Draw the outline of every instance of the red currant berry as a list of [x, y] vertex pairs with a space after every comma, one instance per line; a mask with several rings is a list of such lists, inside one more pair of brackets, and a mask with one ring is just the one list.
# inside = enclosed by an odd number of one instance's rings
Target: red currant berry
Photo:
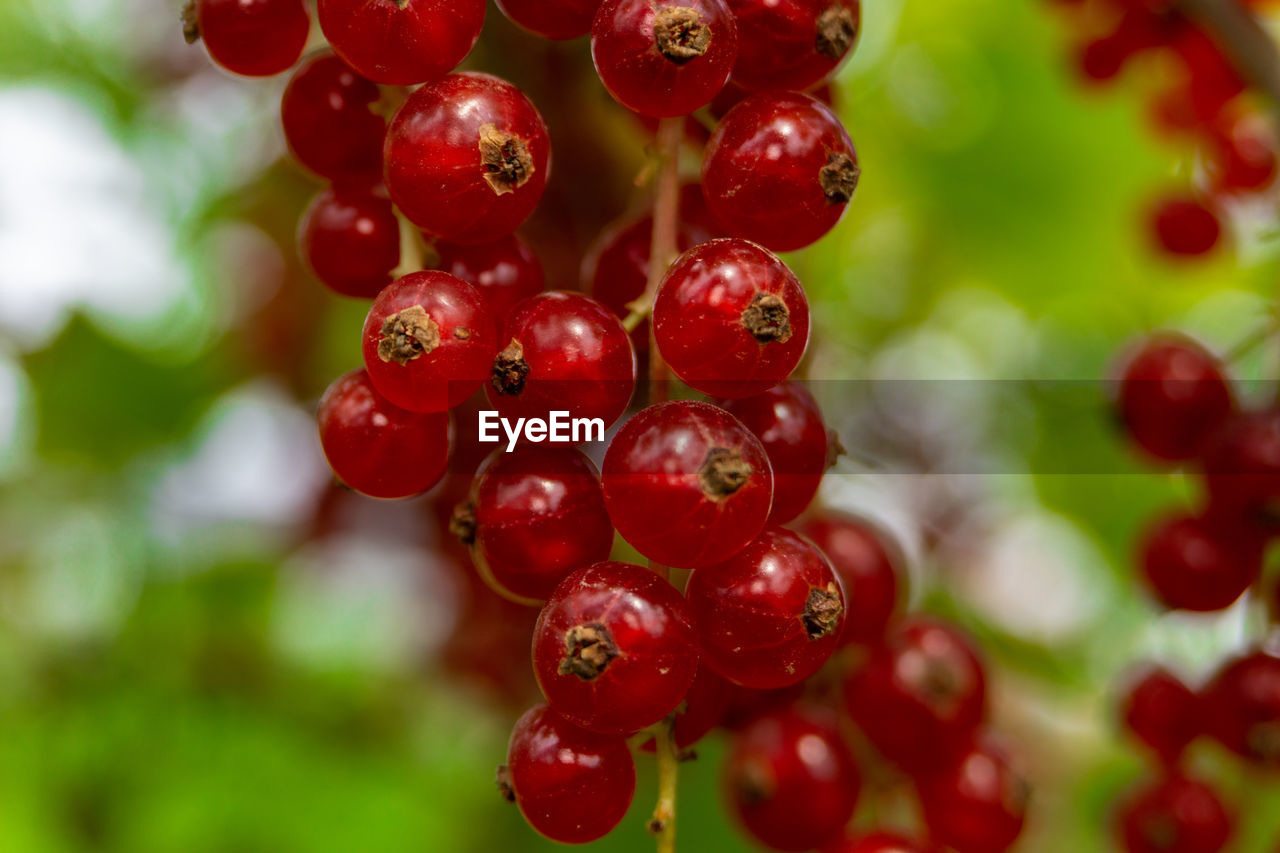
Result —
[[361, 74], [378, 83], [407, 86], [436, 80], [454, 69], [469, 53], [480, 35], [485, 15], [484, 0], [318, 0], [318, 15], [321, 29], [336, 53]]
[[856, 188], [860, 172], [853, 142], [831, 109], [815, 99], [798, 93], [762, 92], [746, 98], [723, 118], [707, 146], [702, 169], [702, 185], [708, 206], [715, 217], [730, 233], [762, 244], [777, 252], [803, 248], [825, 235], [841, 219]]
[[737, 734], [724, 767], [725, 784], [733, 810], [748, 832], [772, 851], [808, 851], [837, 837], [854, 814], [861, 787], [861, 777], [854, 759], [833, 720], [791, 709], [759, 717]]
[[195, 28], [187, 30], [188, 41], [202, 40], [214, 62], [232, 72], [243, 76], [264, 77], [279, 74], [290, 69], [302, 55], [310, 28], [310, 20], [303, 0], [195, 0]]
[[1217, 191], [1225, 193], [1259, 191], [1273, 182], [1277, 174], [1277, 156], [1273, 137], [1267, 131], [1266, 120], [1257, 115], [1247, 114], [1214, 126], [1211, 131], [1207, 168]]
[[554, 40], [564, 40], [587, 35], [591, 30], [593, 19], [602, 0], [497, 0], [498, 7], [511, 21], [529, 32]]
[[912, 840], [896, 833], [884, 832], [874, 832], [866, 835], [860, 835], [839, 841], [824, 848], [823, 853], [933, 853], [936, 849], [921, 842]]
[[866, 736], [886, 758], [911, 771], [940, 767], [962, 751], [967, 745], [985, 715], [985, 674], [972, 644], [954, 627], [929, 618], [911, 617], [897, 624], [860, 672], [855, 673], [844, 686], [848, 711]]
[[542, 266], [532, 248], [517, 235], [512, 234], [490, 243], [468, 246], [437, 242], [435, 247], [439, 257], [436, 268], [449, 273], [475, 286], [486, 300], [490, 312], [496, 322], [501, 323], [516, 303], [542, 292], [544, 285], [544, 275]]
[[509, 744], [506, 767], [499, 768], [499, 783], [505, 794], [514, 800], [531, 826], [547, 838], [562, 843], [585, 843], [606, 836], [621, 820], [633, 801], [635, 784], [634, 761], [624, 739], [592, 733], [572, 725], [543, 704], [530, 709], [515, 725]]
[[830, 563], [811, 543], [792, 531], [771, 526], [745, 548], [723, 562], [699, 569], [691, 577], [686, 592], [695, 619], [704, 662], [730, 681], [749, 688], [780, 688], [803, 681], [819, 669], [837, 648], [845, 620], [843, 594]]
[[772, 498], [772, 473], [762, 444], [741, 423], [720, 408], [700, 402], [681, 401], [656, 404], [634, 416], [615, 434], [601, 467], [606, 506], [618, 532], [643, 555], [668, 567], [695, 568], [723, 561], [747, 545], [764, 527]]
[[674, 586], [649, 569], [620, 562], [603, 562], [572, 572], [555, 590], [541, 612], [534, 634], [533, 661], [536, 678], [552, 709], [575, 724], [605, 734], [630, 734], [660, 721], [674, 711], [688, 692], [697, 670], [696, 641], [688, 605]]
[[1226, 420], [1206, 441], [1202, 461], [1208, 490], [1215, 513], [1224, 515], [1241, 514], [1251, 521], [1273, 523], [1280, 498], [1280, 407], [1271, 407], [1257, 411], [1237, 413]]
[[834, 435], [828, 433], [815, 400], [804, 387], [793, 381], [787, 381], [761, 394], [724, 404], [724, 408], [736, 417], [761, 440], [770, 461], [774, 476], [774, 498], [768, 521], [773, 524], [781, 524], [793, 520], [811, 504], [831, 459], [833, 444], [838, 447]]
[[[694, 680], [683, 700], [676, 710], [672, 725], [672, 738], [677, 750], [687, 750], [717, 727], [722, 724], [737, 693], [744, 690], [725, 680], [700, 661]], [[655, 739], [649, 739], [641, 746], [645, 752], [655, 751]]]
[[359, 75], [338, 57], [326, 51], [307, 60], [292, 77], [282, 97], [281, 113], [284, 136], [293, 157], [305, 167], [322, 177], [331, 180], [354, 176], [380, 177], [382, 169], [382, 150], [387, 121], [371, 107], [381, 98], [378, 86]]
[[882, 639], [889, 623], [905, 597], [906, 576], [902, 554], [887, 534], [862, 519], [836, 513], [822, 513], [805, 521], [798, 529], [821, 549], [831, 563], [840, 581], [845, 597], [845, 628], [841, 644], [857, 643], [874, 646]]
[[735, 19], [724, 0], [603, 0], [592, 24], [591, 54], [599, 77], [610, 94], [625, 107], [644, 116], [669, 117], [688, 115], [709, 102], [727, 82], [738, 52], [738, 31]]
[[412, 413], [395, 407], [374, 389], [365, 371], [359, 370], [345, 375], [330, 386], [319, 404], [318, 421], [321, 444], [334, 473], [349, 487], [372, 497], [390, 499], [409, 497], [428, 490], [444, 476], [449, 456], [449, 419], [444, 413], [426, 414]]
[[992, 743], [975, 742], [943, 771], [925, 776], [918, 784], [923, 815], [934, 840], [959, 853], [1002, 853], [1012, 846], [1022, 831], [1030, 792], [1029, 786], [1011, 765], [1007, 755]]
[[1147, 534], [1141, 546], [1140, 564], [1144, 578], [1157, 599], [1168, 608], [1204, 612], [1221, 611], [1236, 601], [1261, 573], [1261, 537], [1245, 535], [1240, 524], [1230, 524], [1224, 519], [1175, 514], [1159, 521]]
[[533, 104], [513, 84], [486, 74], [469, 72], [450, 75], [416, 90], [397, 113], [389, 127], [384, 150], [385, 181], [392, 199], [408, 219], [433, 236], [452, 242], [468, 244], [491, 242], [512, 232], [530, 215], [543, 194], [550, 171], [550, 144], [546, 126]]
[[1151, 214], [1151, 226], [1158, 245], [1167, 253], [1175, 256], [1188, 257], [1204, 255], [1210, 251], [1218, 244], [1221, 234], [1221, 226], [1215, 213], [1199, 202], [1191, 198], [1172, 196], [1158, 202]]
[[722, 728], [732, 732], [740, 730], [762, 715], [775, 711], [791, 708], [804, 698], [805, 686], [803, 682], [777, 689], [763, 690], [744, 687], [725, 681], [729, 688], [728, 705], [720, 724]]
[[1280, 659], [1260, 650], [1232, 661], [1222, 668], [1205, 691], [1203, 708], [1209, 733], [1229, 749], [1252, 762], [1274, 769], [1280, 767]]
[[1146, 341], [1126, 365], [1119, 386], [1118, 410], [1122, 423], [1133, 441], [1146, 452], [1159, 459], [1174, 461], [1188, 460], [1197, 455], [1211, 431], [1227, 418], [1233, 407], [1233, 399], [1219, 360], [1194, 341], [1180, 335], [1166, 333], [1155, 336]]
[[397, 405], [415, 412], [443, 411], [463, 403], [487, 378], [496, 343], [493, 323], [480, 293], [472, 286], [446, 273], [432, 271], [407, 274], [384, 289], [373, 303], [363, 329], [363, 356], [372, 381], [382, 394]]
[[399, 225], [391, 203], [385, 196], [361, 186], [335, 186], [317, 195], [302, 218], [299, 228], [298, 241], [303, 260], [320, 281], [335, 292], [349, 297], [373, 299], [389, 284], [400, 257]]
[[1174, 776], [1143, 785], [1123, 806], [1118, 816], [1118, 835], [1126, 853], [1215, 853], [1224, 848], [1232, 833], [1232, 821], [1215, 791], [1204, 783], [1179, 776]]
[[497, 451], [475, 481], [472, 501], [460, 507], [453, 521], [454, 532], [472, 547], [473, 559], [487, 581], [510, 597], [533, 602], [545, 600], [562, 580], [574, 570], [607, 559], [613, 544], [613, 529], [605, 509], [596, 469], [589, 459], [574, 447], [521, 444], [511, 452]]
[[809, 332], [809, 307], [800, 283], [782, 261], [766, 249], [742, 239], [730, 238], [705, 242], [684, 253], [669, 269], [658, 291], [653, 312], [655, 341], [673, 372], [694, 389], [719, 397], [738, 398], [762, 393], [785, 379], [796, 368], [807, 347]]
[[727, 0], [737, 20], [739, 29], [739, 51], [733, 74], [734, 83], [749, 89], [805, 90], [819, 83], [835, 72], [851, 53], [859, 35], [861, 20], [861, 0]]
[[1150, 670], [1132, 684], [1123, 698], [1121, 712], [1125, 726], [1163, 761], [1170, 764], [1176, 761], [1191, 742], [1203, 729], [1199, 698], [1186, 684], [1165, 669], [1156, 667]]

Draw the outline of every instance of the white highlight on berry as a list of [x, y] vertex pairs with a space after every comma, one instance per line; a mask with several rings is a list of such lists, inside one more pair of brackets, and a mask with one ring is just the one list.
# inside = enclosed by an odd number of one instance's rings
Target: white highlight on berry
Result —
[[605, 425], [602, 418], [570, 418], [570, 412], [556, 410], [549, 412], [549, 418], [517, 418], [514, 423], [491, 410], [481, 410], [478, 414], [478, 440], [483, 443], [499, 443], [502, 439], [499, 426], [507, 438], [506, 452], [512, 452], [522, 435], [530, 442], [572, 443], [576, 444], [585, 441], [603, 441]]

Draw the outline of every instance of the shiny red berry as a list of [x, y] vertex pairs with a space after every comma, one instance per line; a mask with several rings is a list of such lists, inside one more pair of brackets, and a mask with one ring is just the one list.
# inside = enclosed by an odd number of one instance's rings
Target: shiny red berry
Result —
[[708, 103], [727, 82], [738, 52], [738, 34], [736, 20], [724, 0], [603, 0], [592, 24], [591, 52], [598, 75], [609, 93], [626, 108], [645, 116], [670, 117], [687, 115]]
[[1218, 673], [1204, 692], [1203, 708], [1208, 732], [1231, 751], [1255, 763], [1271, 769], [1280, 768], [1280, 658], [1259, 650], [1229, 662]]
[[907, 577], [901, 552], [888, 535], [863, 519], [841, 514], [825, 512], [809, 518], [798, 527], [798, 531], [815, 543], [827, 557], [841, 582], [845, 598], [845, 627], [841, 642], [874, 645], [881, 640], [890, 621], [906, 598]]
[[1246, 114], [1219, 123], [1212, 127], [1208, 146], [1206, 168], [1217, 190], [1225, 193], [1258, 191], [1275, 181], [1278, 169], [1274, 135], [1269, 131], [1266, 119], [1256, 114]]
[[656, 404], [640, 412], [623, 425], [611, 442], [603, 462], [602, 478], [607, 508], [618, 532], [644, 556], [668, 566], [695, 568], [722, 561], [743, 548], [763, 529], [772, 499], [772, 474], [764, 448], [754, 435], [724, 410], [706, 403], [681, 401]]
[[1280, 406], [1233, 414], [1205, 441], [1202, 464], [1213, 510], [1218, 514], [1244, 516], [1247, 521], [1274, 523], [1280, 498]]
[[741, 824], [753, 837], [773, 851], [804, 851], [825, 844], [840, 834], [853, 815], [861, 789], [861, 776], [851, 753], [833, 719], [790, 709], [760, 716], [736, 735], [724, 767], [724, 780], [730, 803]]
[[504, 793], [518, 805], [522, 814], [534, 829], [551, 840], [563, 843], [585, 843], [606, 836], [620, 821], [632, 803], [635, 786], [634, 762], [624, 738], [591, 733], [569, 723], [543, 704], [530, 709], [515, 725], [508, 748], [507, 764], [499, 770], [499, 783]]
[[1222, 610], [1234, 603], [1261, 573], [1262, 539], [1255, 535], [1248, 535], [1239, 524], [1210, 516], [1197, 516], [1178, 513], [1159, 520], [1146, 535], [1141, 544], [1140, 565], [1143, 576], [1156, 599], [1169, 608], [1205, 612]]
[[413, 496], [431, 488], [444, 476], [449, 456], [449, 419], [445, 413], [419, 414], [396, 408], [374, 389], [365, 371], [359, 370], [345, 375], [330, 386], [319, 404], [318, 421], [321, 444], [335, 475], [352, 489], [373, 497], [391, 499]]
[[1121, 715], [1126, 728], [1156, 754], [1163, 761], [1171, 764], [1179, 758], [1185, 749], [1204, 729], [1199, 698], [1183, 681], [1163, 668], [1156, 667], [1149, 670], [1136, 679], [1124, 694], [1121, 704]]
[[[700, 661], [694, 680], [680, 705], [676, 709], [672, 723], [672, 739], [677, 750], [687, 750], [724, 722], [731, 705], [743, 689], [724, 679]], [[651, 738], [641, 746], [645, 752], [654, 752], [656, 742]]]
[[195, 0], [195, 28], [187, 31], [188, 41], [202, 40], [214, 62], [231, 72], [245, 76], [260, 77], [272, 76], [288, 70], [299, 60], [304, 49], [310, 26], [309, 16], [302, 0]]
[[310, 58], [295, 72], [282, 96], [281, 113], [284, 136], [292, 155], [299, 163], [319, 176], [331, 180], [355, 176], [379, 179], [382, 169], [382, 151], [386, 128], [386, 120], [371, 108], [381, 98], [378, 86], [355, 72], [337, 56], [327, 51]]
[[602, 562], [573, 572], [557, 587], [543, 608], [534, 632], [533, 663], [537, 680], [552, 709], [572, 722], [590, 730], [608, 734], [630, 734], [664, 719], [682, 702], [694, 679], [698, 661], [694, 630], [688, 605], [675, 587], [648, 568], [617, 562]]
[[822, 853], [937, 853], [936, 848], [921, 841], [913, 840], [896, 833], [876, 831], [865, 835], [859, 834], [824, 847]]
[[703, 191], [712, 214], [733, 235], [755, 241], [777, 252], [801, 249], [825, 235], [842, 217], [857, 186], [860, 170], [854, 144], [832, 110], [814, 98], [797, 93], [763, 92], [747, 97], [724, 117], [706, 147], [702, 172]]
[[1118, 816], [1118, 835], [1126, 853], [1216, 853], [1224, 848], [1232, 833], [1232, 820], [1215, 791], [1202, 782], [1176, 775], [1145, 784], [1123, 804]]
[[298, 238], [300, 254], [307, 265], [320, 281], [335, 292], [350, 297], [372, 299], [389, 284], [400, 257], [399, 225], [391, 202], [382, 194], [363, 186], [336, 185], [316, 195], [300, 223]]
[[959, 853], [1002, 853], [1012, 847], [1023, 829], [1030, 792], [1027, 782], [1014, 768], [1005, 752], [990, 742], [979, 741], [972, 744], [944, 770], [927, 775], [917, 782], [924, 819], [934, 840]]
[[725, 403], [723, 407], [737, 418], [760, 439], [769, 458], [774, 477], [774, 497], [769, 519], [771, 524], [781, 524], [793, 520], [812, 502], [831, 459], [835, 436], [827, 430], [816, 402], [806, 388], [793, 381], [786, 381], [759, 395]]
[[336, 53], [361, 74], [378, 83], [407, 86], [436, 80], [454, 69], [469, 53], [480, 35], [485, 15], [485, 3], [481, 0], [318, 0], [318, 15], [321, 29]]
[[1158, 202], [1151, 212], [1151, 227], [1158, 246], [1171, 255], [1185, 257], [1199, 256], [1208, 253], [1218, 244], [1221, 234], [1221, 227], [1217, 215], [1205, 205], [1194, 199], [1187, 197], [1170, 196]]
[[496, 346], [495, 327], [482, 297], [474, 287], [444, 272], [430, 271], [407, 274], [386, 287], [374, 301], [363, 329], [363, 357], [372, 381], [382, 394], [395, 404], [412, 411], [443, 411], [463, 403], [486, 380]]
[[470, 244], [490, 242], [511, 233], [529, 216], [541, 198], [549, 176], [551, 152], [547, 129], [535, 106], [512, 84], [487, 74], [469, 72], [450, 75], [414, 91], [390, 123], [384, 149], [385, 182], [393, 201], [409, 220], [433, 236], [452, 242]]
[[526, 30], [549, 39], [562, 40], [587, 35], [591, 30], [594, 16], [602, 0], [497, 0], [498, 8], [514, 23]]
[[512, 234], [489, 243], [465, 246], [444, 242], [437, 243], [435, 247], [439, 259], [436, 268], [449, 273], [475, 286], [485, 299], [496, 323], [501, 323], [515, 304], [544, 290], [544, 275], [542, 265], [531, 247], [517, 235]]
[[806, 90], [832, 75], [852, 52], [859, 35], [861, 23], [861, 0], [727, 0], [738, 22], [739, 42], [738, 58], [733, 71], [734, 83], [753, 90], [764, 89]]
[[672, 371], [694, 389], [719, 397], [740, 398], [764, 392], [788, 377], [807, 349], [810, 322], [808, 302], [797, 278], [775, 254], [743, 239], [729, 238], [705, 242], [684, 253], [668, 270], [659, 288], [653, 311], [654, 336], [659, 349]]

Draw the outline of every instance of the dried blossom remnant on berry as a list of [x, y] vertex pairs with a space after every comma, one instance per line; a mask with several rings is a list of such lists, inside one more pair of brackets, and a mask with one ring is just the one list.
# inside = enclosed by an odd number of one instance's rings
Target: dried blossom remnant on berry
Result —
[[584, 681], [590, 681], [602, 674], [611, 662], [618, 654], [618, 649], [606, 627], [599, 623], [573, 626], [565, 633], [565, 656], [559, 664], [558, 671], [559, 675], [573, 675]]
[[200, 30], [198, 22], [198, 16], [195, 0], [190, 0], [183, 8], [181, 12], [181, 20], [185, 42], [191, 45], [200, 39]]
[[753, 472], [751, 465], [736, 451], [723, 448], [711, 448], [699, 472], [699, 479], [703, 492], [710, 500], [717, 501], [727, 499], [747, 483]]
[[839, 627], [843, 609], [838, 588], [834, 583], [829, 583], [826, 588], [811, 588], [804, 610], [801, 617], [810, 640], [817, 640], [834, 634]]
[[738, 773], [736, 786], [739, 799], [746, 805], [759, 805], [768, 801], [776, 794], [777, 781], [771, 769], [757, 760], [749, 760], [743, 764]]
[[820, 171], [820, 185], [829, 204], [844, 204], [850, 201], [857, 187], [860, 175], [860, 168], [853, 158], [842, 152], [833, 152], [829, 154], [827, 162]]
[[827, 452], [825, 462], [824, 470], [830, 469], [835, 467], [840, 456], [847, 455], [847, 450], [843, 445], [837, 432], [833, 429], [827, 429]]
[[705, 54], [710, 46], [712, 35], [710, 27], [704, 23], [699, 12], [690, 7], [668, 6], [658, 10], [654, 17], [654, 35], [657, 48], [665, 58], [677, 65], [683, 65]]
[[403, 365], [423, 355], [431, 353], [440, 343], [441, 339], [439, 327], [422, 306], [415, 305], [388, 316], [383, 320], [377, 352], [381, 361], [397, 363]]
[[509, 345], [496, 355], [491, 374], [491, 384], [500, 395], [518, 395], [523, 391], [530, 367], [523, 357], [523, 348], [520, 342], [513, 338]]
[[457, 327], [454, 331], [454, 337], [459, 340], [468, 340], [471, 336], [472, 333], [470, 329], [463, 327]]
[[500, 765], [496, 768], [495, 779], [496, 785], [503, 799], [510, 803], [516, 803], [516, 795], [509, 768], [507, 765]]
[[470, 546], [475, 543], [477, 527], [474, 501], [467, 500], [459, 503], [452, 512], [449, 523], [449, 530], [463, 545]]
[[525, 142], [515, 135], [499, 130], [494, 124], [484, 124], [479, 131], [479, 147], [485, 180], [496, 195], [513, 193], [531, 178], [535, 170], [534, 162]]
[[840, 60], [848, 51], [857, 37], [859, 21], [856, 13], [837, 2], [818, 16], [816, 27], [815, 49], [818, 53], [834, 61]]
[[761, 344], [776, 342], [782, 343], [790, 339], [792, 332], [789, 320], [789, 311], [783, 299], [776, 294], [766, 293], [757, 293], [740, 317], [742, 324], [753, 337]]

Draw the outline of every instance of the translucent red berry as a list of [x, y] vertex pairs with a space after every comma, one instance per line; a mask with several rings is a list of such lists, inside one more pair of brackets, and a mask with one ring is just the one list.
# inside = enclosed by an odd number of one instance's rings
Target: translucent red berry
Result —
[[474, 287], [444, 272], [430, 271], [407, 274], [384, 289], [373, 303], [364, 325], [362, 346], [365, 365], [376, 388], [393, 403], [412, 411], [443, 411], [464, 402], [487, 379], [496, 344], [494, 326], [481, 295]]
[[187, 31], [188, 41], [202, 40], [214, 62], [233, 73], [256, 77], [272, 76], [288, 70], [299, 60], [304, 49], [310, 26], [309, 16], [302, 0], [195, 0], [195, 27]]
[[298, 238], [300, 253], [309, 268], [323, 284], [338, 293], [351, 297], [372, 299], [389, 284], [400, 257], [399, 225], [392, 205], [385, 195], [364, 186], [335, 185], [317, 195], [300, 221]]
[[1118, 833], [1125, 853], [1216, 853], [1225, 847], [1232, 833], [1232, 821], [1216, 792], [1206, 784], [1183, 776], [1175, 775], [1148, 783], [1128, 798], [1118, 814]]
[[498, 8], [514, 23], [526, 30], [549, 39], [562, 40], [586, 35], [591, 31], [592, 21], [602, 0], [497, 0]]
[[1221, 226], [1215, 213], [1195, 199], [1174, 196], [1162, 200], [1155, 206], [1151, 214], [1151, 227], [1158, 246], [1170, 255], [1186, 257], [1205, 255], [1218, 244], [1221, 234]]
[[449, 418], [443, 413], [419, 414], [396, 408], [374, 389], [365, 371], [359, 369], [332, 383], [319, 404], [318, 423], [321, 445], [336, 476], [349, 487], [372, 497], [391, 499], [413, 496], [429, 489], [441, 479], [446, 471], [449, 453]]
[[495, 321], [500, 324], [515, 304], [542, 291], [544, 287], [544, 275], [542, 265], [531, 247], [517, 235], [512, 234], [489, 243], [465, 246], [444, 242], [437, 243], [435, 247], [438, 257], [436, 268], [449, 273], [475, 286], [483, 296]]
[[[385, 182], [392, 199], [404, 215], [429, 234], [450, 242], [470, 244], [490, 242], [511, 233], [529, 216], [542, 196], [550, 171], [550, 144], [546, 127], [535, 106], [512, 84], [491, 75], [469, 72], [451, 75], [415, 90], [397, 113], [389, 126], [384, 151]], [[391, 0], [368, 0], [380, 4]]]
[[1220, 670], [1204, 692], [1203, 708], [1208, 732], [1231, 751], [1255, 763], [1272, 769], [1280, 768], [1280, 659], [1259, 649], [1229, 662]]
[[985, 740], [973, 743], [942, 771], [928, 774], [917, 782], [924, 819], [934, 840], [959, 853], [1001, 853], [1011, 848], [1023, 830], [1030, 793], [1029, 785], [1011, 764], [1008, 755], [1001, 749]]
[[1221, 192], [1249, 192], [1263, 189], [1274, 181], [1277, 174], [1277, 156], [1273, 134], [1269, 132], [1266, 120], [1257, 114], [1244, 114], [1216, 124], [1212, 127], [1207, 152], [1206, 168], [1216, 189]]
[[852, 52], [857, 41], [861, 25], [861, 0], [727, 0], [738, 22], [739, 36], [738, 58], [733, 71], [733, 82], [748, 89], [806, 90], [833, 74]]
[[881, 640], [890, 621], [906, 597], [907, 576], [900, 551], [887, 534], [863, 519], [837, 513], [823, 513], [807, 519], [797, 530], [816, 544], [828, 558], [841, 582], [845, 598], [845, 626], [841, 644], [859, 643], [872, 646]]
[[378, 86], [355, 72], [337, 56], [327, 51], [310, 58], [295, 72], [284, 92], [281, 103], [282, 127], [290, 152], [299, 163], [319, 176], [331, 180], [355, 176], [378, 179], [382, 170], [382, 151], [386, 128], [386, 120], [371, 108], [381, 98]]
[[937, 853], [936, 849], [932, 846], [896, 833], [876, 831], [865, 835], [859, 834], [824, 847], [822, 853]]
[[1219, 514], [1237, 514], [1251, 521], [1273, 523], [1280, 498], [1280, 407], [1273, 407], [1233, 414], [1206, 440], [1202, 460], [1206, 483], [1213, 508]]
[[534, 632], [533, 663], [538, 682], [552, 709], [583, 728], [607, 734], [630, 734], [664, 719], [682, 702], [694, 679], [698, 662], [692, 618], [685, 600], [670, 583], [649, 569], [620, 562], [601, 562], [570, 574], [555, 590], [543, 609]]
[[469, 53], [480, 35], [485, 15], [485, 0], [318, 0], [318, 15], [321, 29], [336, 53], [361, 74], [378, 83], [407, 86], [436, 80], [454, 69]]
[[837, 444], [834, 434], [828, 432], [814, 398], [801, 384], [791, 381], [786, 381], [759, 395], [725, 403], [723, 407], [737, 418], [760, 439], [769, 458], [774, 477], [774, 498], [768, 521], [773, 524], [782, 524], [796, 518], [813, 500]]
[[1246, 535], [1241, 526], [1217, 517], [1174, 514], [1159, 520], [1146, 535], [1141, 544], [1140, 565], [1143, 576], [1156, 599], [1169, 608], [1205, 612], [1221, 610], [1231, 605], [1245, 592], [1261, 572], [1262, 540], [1257, 536]]
[[1121, 716], [1127, 729], [1155, 753], [1165, 763], [1174, 763], [1185, 749], [1204, 729], [1199, 698], [1183, 681], [1163, 668], [1156, 667], [1149, 670], [1136, 679], [1124, 694], [1121, 704]]
[[656, 404], [640, 412], [623, 425], [610, 444], [601, 469], [606, 506], [618, 532], [644, 556], [668, 566], [695, 568], [722, 561], [747, 545], [763, 529], [772, 499], [772, 475], [764, 448], [754, 435], [724, 410], [705, 403], [680, 401]]
[[860, 170], [853, 142], [831, 109], [814, 98], [797, 93], [761, 92], [742, 101], [722, 119], [705, 150], [702, 173], [703, 194], [714, 217], [733, 235], [755, 241], [775, 251], [789, 251], [805, 247], [825, 235], [842, 217], [857, 186]]

